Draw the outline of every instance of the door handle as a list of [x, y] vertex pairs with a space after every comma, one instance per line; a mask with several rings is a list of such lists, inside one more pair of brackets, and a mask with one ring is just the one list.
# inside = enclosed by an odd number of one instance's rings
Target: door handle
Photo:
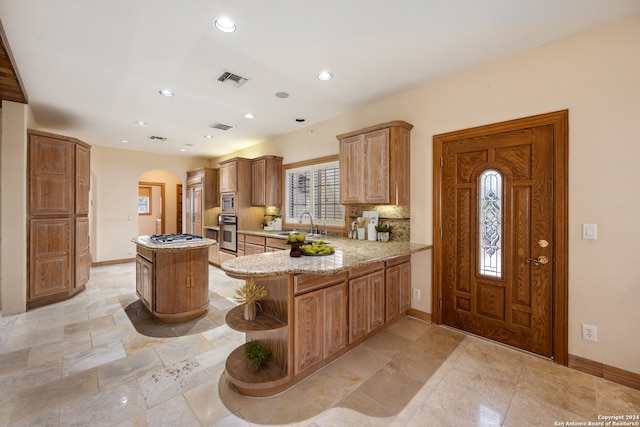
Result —
[[548, 263], [549, 262], [549, 258], [547, 256], [541, 255], [536, 259], [530, 258], [529, 258], [525, 261], [528, 263], [529, 263], [533, 262], [535, 266], [538, 266], [540, 264], [544, 265]]

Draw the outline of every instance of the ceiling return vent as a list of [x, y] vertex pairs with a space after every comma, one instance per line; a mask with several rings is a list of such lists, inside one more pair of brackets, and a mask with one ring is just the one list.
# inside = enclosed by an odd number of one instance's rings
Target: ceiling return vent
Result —
[[225, 70], [217, 78], [218, 81], [227, 84], [231, 85], [238, 88], [245, 84], [249, 79], [233, 73]]
[[221, 123], [216, 123], [214, 124], [209, 127], [216, 129], [226, 131], [230, 130], [234, 128], [234, 126], [229, 125]]
[[165, 137], [156, 136], [152, 135], [153, 136], [149, 136], [150, 141], [151, 140], [160, 141], [165, 141], [168, 139]]

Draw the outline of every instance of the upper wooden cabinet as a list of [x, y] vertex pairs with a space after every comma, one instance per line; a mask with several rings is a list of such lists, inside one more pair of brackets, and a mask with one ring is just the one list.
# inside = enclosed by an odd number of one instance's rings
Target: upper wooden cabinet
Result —
[[248, 191], [247, 197], [250, 197], [251, 185], [251, 170], [252, 160], [237, 157], [220, 162], [220, 192], [225, 193], [230, 192], [237, 193], [243, 190]]
[[198, 168], [187, 172], [186, 201], [186, 233], [204, 236], [203, 226], [215, 224], [215, 216], [211, 209], [220, 205], [220, 197], [218, 189], [219, 173], [218, 169], [202, 168]]
[[379, 204], [410, 205], [410, 131], [414, 126], [404, 121], [393, 121], [337, 136], [340, 143], [340, 168], [341, 204]]
[[270, 156], [264, 156], [252, 160], [252, 206], [276, 206], [280, 207], [282, 203], [282, 157]]

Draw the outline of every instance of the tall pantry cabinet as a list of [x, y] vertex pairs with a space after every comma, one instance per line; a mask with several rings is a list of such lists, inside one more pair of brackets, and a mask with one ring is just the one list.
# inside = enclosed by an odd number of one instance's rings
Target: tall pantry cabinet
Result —
[[27, 307], [31, 308], [59, 301], [70, 297], [83, 290], [89, 278], [90, 267], [89, 230], [90, 146], [78, 139], [32, 130], [28, 130], [28, 201], [27, 210], [28, 270]]

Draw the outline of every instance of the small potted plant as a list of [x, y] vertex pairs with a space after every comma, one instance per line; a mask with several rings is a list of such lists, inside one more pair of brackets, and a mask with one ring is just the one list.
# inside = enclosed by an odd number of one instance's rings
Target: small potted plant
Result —
[[245, 281], [245, 283], [241, 288], [237, 289], [234, 298], [237, 302], [244, 305], [244, 316], [245, 320], [254, 320], [256, 316], [256, 305], [259, 305], [258, 300], [267, 296], [268, 293], [265, 287], [261, 285], [256, 285], [252, 277], [251, 279]]
[[393, 227], [387, 222], [383, 224], [377, 225], [376, 224], [375, 229], [377, 233], [377, 240], [382, 242], [386, 242], [389, 241], [390, 233]]
[[245, 344], [245, 356], [248, 362], [249, 367], [252, 372], [256, 372], [261, 369], [271, 356], [271, 350], [267, 346], [262, 343], [258, 341], [254, 340], [255, 341], [250, 341]]

